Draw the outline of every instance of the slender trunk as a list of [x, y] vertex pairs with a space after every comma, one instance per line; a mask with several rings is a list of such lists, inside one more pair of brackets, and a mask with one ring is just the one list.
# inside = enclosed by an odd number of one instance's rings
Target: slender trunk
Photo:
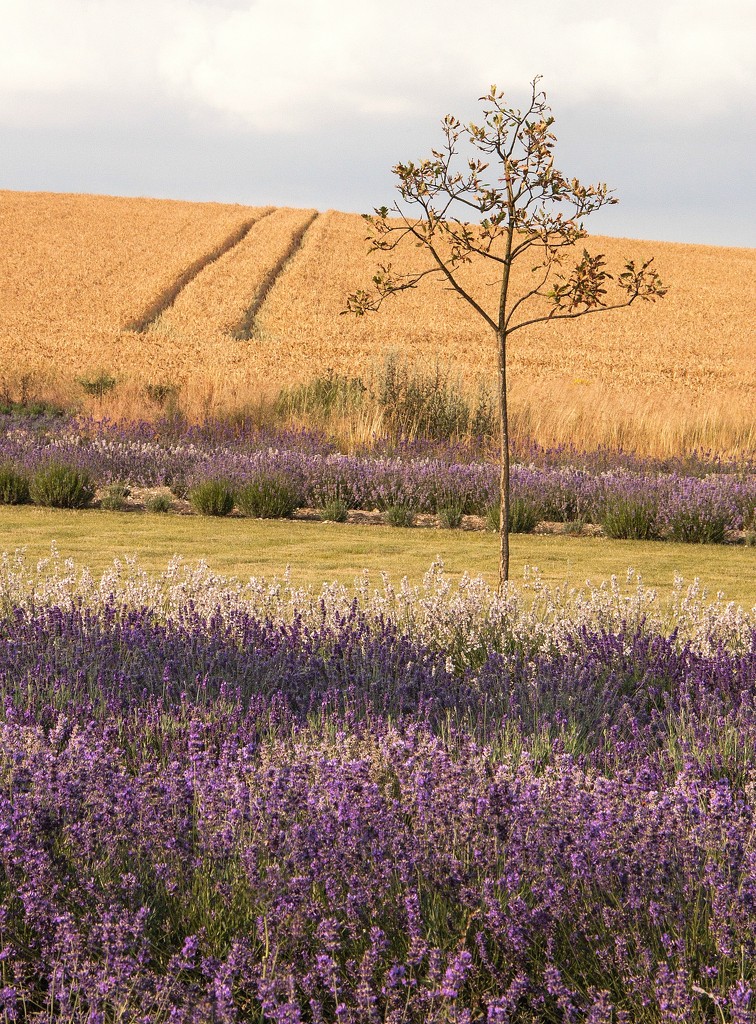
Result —
[[499, 426], [500, 448], [500, 551], [498, 589], [500, 593], [509, 578], [509, 532], [510, 510], [509, 451], [506, 364], [506, 330], [502, 329], [497, 332], [499, 374]]
[[516, 219], [516, 199], [513, 190], [509, 161], [505, 160], [508, 216], [505, 256], [500, 290], [499, 303], [498, 326], [496, 331], [499, 369], [500, 395], [499, 409], [500, 445], [500, 553], [498, 591], [502, 592], [509, 578], [509, 533], [510, 509], [509, 441], [507, 398], [506, 346], [507, 336], [507, 302]]

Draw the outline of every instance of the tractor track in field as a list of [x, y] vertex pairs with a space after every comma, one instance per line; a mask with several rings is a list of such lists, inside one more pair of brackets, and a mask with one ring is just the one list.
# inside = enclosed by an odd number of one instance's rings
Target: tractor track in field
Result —
[[253, 336], [257, 318], [262, 307], [281, 274], [303, 245], [305, 236], [320, 215], [316, 210], [302, 226], [295, 231], [286, 250], [266, 274], [257, 290], [253, 300], [238, 323], [230, 332], [231, 336], [237, 341], [249, 341]]
[[146, 308], [140, 316], [128, 322], [125, 326], [126, 330], [141, 334], [146, 332], [162, 313], [172, 306], [184, 288], [206, 268], [242, 242], [252, 228], [264, 218], [274, 212], [275, 207], [268, 207], [256, 217], [245, 221], [240, 225], [220, 244], [191, 263], [174, 282], [162, 291]]

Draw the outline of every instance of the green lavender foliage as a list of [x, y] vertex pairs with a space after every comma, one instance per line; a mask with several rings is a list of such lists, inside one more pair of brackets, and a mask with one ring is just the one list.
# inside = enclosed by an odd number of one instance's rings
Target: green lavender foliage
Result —
[[18, 505], [27, 503], [30, 499], [29, 481], [27, 476], [19, 472], [12, 466], [7, 464], [0, 466], [0, 504]]
[[236, 498], [238, 507], [245, 515], [257, 518], [290, 518], [299, 506], [300, 502], [298, 493], [294, 485], [282, 475], [274, 472], [260, 474], [239, 488]]
[[76, 509], [86, 507], [94, 497], [95, 487], [93, 480], [87, 472], [62, 463], [52, 463], [36, 471], [30, 483], [30, 498], [36, 504], [48, 507]]
[[198, 484], [189, 491], [189, 501], [195, 511], [202, 515], [222, 517], [230, 514], [234, 506], [234, 493], [230, 486], [224, 479], [209, 479]]

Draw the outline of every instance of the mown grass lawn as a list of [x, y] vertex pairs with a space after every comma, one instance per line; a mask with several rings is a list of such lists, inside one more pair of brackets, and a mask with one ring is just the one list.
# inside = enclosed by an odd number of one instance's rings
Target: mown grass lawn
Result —
[[[310, 522], [106, 512], [99, 510], [76, 511], [0, 506], [0, 550], [12, 551], [25, 545], [29, 557], [36, 560], [49, 554], [51, 542], [56, 541], [61, 554], [100, 572], [116, 558], [135, 553], [145, 568], [158, 571], [177, 553], [188, 560], [204, 559], [216, 572], [240, 577], [281, 575], [289, 565], [294, 584], [319, 586], [324, 581], [337, 580], [349, 584], [364, 568], [375, 574], [385, 571], [396, 583], [404, 576], [417, 583], [435, 558], [441, 556], [448, 572], [456, 577], [466, 571], [496, 582], [498, 537], [480, 532]], [[659, 542], [614, 541], [587, 537], [516, 535], [512, 536], [512, 580], [521, 580], [525, 566], [538, 566], [544, 580], [582, 585], [587, 578], [597, 583], [616, 573], [623, 581], [629, 566], [641, 574], [646, 584], [668, 593], [677, 572], [689, 580], [699, 577], [713, 597], [720, 589], [727, 598], [749, 607], [756, 605], [756, 549], [742, 546], [688, 545]]]

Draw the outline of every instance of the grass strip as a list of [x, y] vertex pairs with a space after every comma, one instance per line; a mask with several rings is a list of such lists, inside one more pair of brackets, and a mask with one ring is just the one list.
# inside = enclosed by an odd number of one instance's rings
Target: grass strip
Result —
[[[134, 554], [148, 571], [162, 571], [172, 556], [179, 554], [191, 561], [204, 559], [214, 571], [239, 578], [280, 576], [289, 565], [295, 585], [319, 587], [323, 582], [336, 580], [349, 585], [365, 569], [376, 575], [385, 572], [397, 584], [405, 574], [413, 584], [419, 582], [435, 558], [442, 557], [448, 573], [455, 578], [467, 572], [495, 585], [498, 568], [498, 539], [494, 534], [452, 530], [412, 529], [332, 523], [153, 515], [133, 512], [76, 511], [0, 505], [0, 550], [11, 551], [26, 545], [28, 558], [49, 556], [51, 542], [56, 540], [61, 554], [100, 573], [117, 557]], [[657, 588], [662, 597], [670, 593], [676, 573], [691, 581], [698, 576], [712, 597], [720, 590], [727, 599], [749, 608], [756, 606], [756, 556], [753, 548], [724, 545], [713, 546], [523, 534], [511, 537], [513, 581], [521, 580], [526, 566], [537, 566], [545, 582], [580, 586], [588, 579], [597, 584], [615, 575], [623, 582], [629, 566], [642, 576], [645, 585]]]

